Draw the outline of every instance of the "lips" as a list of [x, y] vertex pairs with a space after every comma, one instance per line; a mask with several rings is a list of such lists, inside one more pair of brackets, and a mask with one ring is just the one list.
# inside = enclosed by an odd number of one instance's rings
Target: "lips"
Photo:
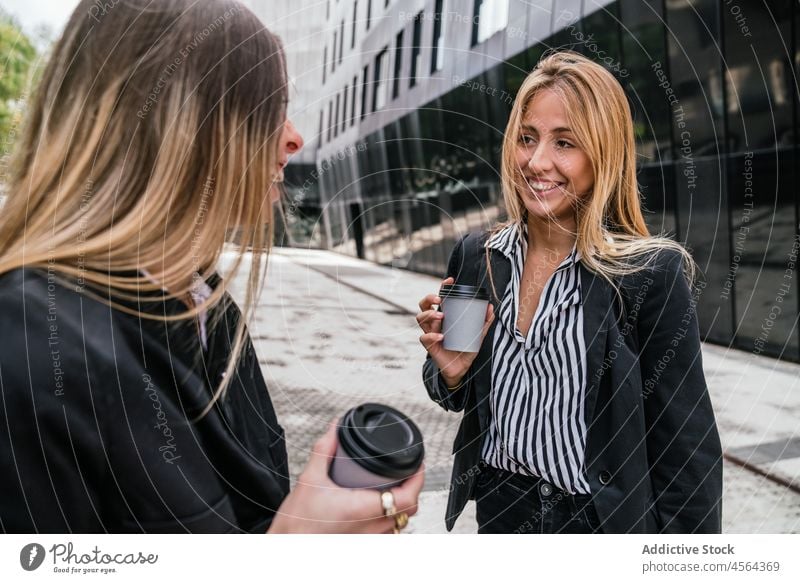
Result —
[[287, 165], [289, 161], [284, 161], [277, 164], [277, 171], [273, 179], [276, 182], [283, 182], [284, 178], [284, 169]]

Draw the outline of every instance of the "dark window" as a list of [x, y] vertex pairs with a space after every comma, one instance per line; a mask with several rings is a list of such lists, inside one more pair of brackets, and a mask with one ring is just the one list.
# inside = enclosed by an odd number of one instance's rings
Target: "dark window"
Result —
[[355, 0], [353, 7], [353, 18], [352, 29], [351, 48], [355, 48], [356, 43], [357, 29], [358, 0]]
[[386, 153], [386, 158], [390, 192], [393, 196], [398, 199], [411, 190], [408, 178], [408, 165], [403, 157], [402, 142], [399, 132], [399, 122], [393, 122], [384, 127], [384, 145]]
[[331, 100], [329, 103], [328, 114], [327, 137], [327, 142], [329, 142], [332, 138], [333, 114], [333, 103]]
[[394, 72], [392, 96], [394, 100], [399, 96], [400, 84], [400, 78], [402, 66], [403, 40], [404, 33], [402, 29], [396, 36], [396, 42], [394, 66]]
[[343, 19], [340, 24], [339, 53], [339, 64], [341, 64], [343, 56], [344, 36], [344, 25], [345, 23]]
[[441, 69], [443, 64], [443, 49], [442, 18], [443, 0], [436, 0], [435, 7], [433, 29], [431, 66], [430, 71], [433, 73]]
[[478, 44], [478, 36], [480, 19], [480, 15], [481, 7], [484, 1], [485, 0], [475, 0], [474, 6], [474, 10], [472, 24], [473, 22], [472, 28], [471, 45], [474, 46]]
[[708, 331], [707, 339], [728, 343], [733, 335], [733, 320], [729, 302], [710, 290], [723, 289], [730, 267], [730, 241], [708, 235], [719, 231], [721, 217], [728, 217], [728, 197], [724, 187], [723, 159], [719, 157], [725, 144], [724, 125], [724, 73], [718, 45], [721, 7], [716, 0], [670, 0], [666, 4], [668, 63], [662, 63], [660, 71], [653, 70], [654, 82], [663, 84], [665, 77], [674, 94], [662, 93], [661, 97], [670, 107], [675, 164], [678, 240], [692, 249], [695, 260], [701, 265], [708, 290], [701, 295], [696, 311], [701, 329]]
[[[639, 161], [643, 164], [652, 163], [662, 164], [672, 159], [671, 128], [671, 106], [651, 66], [660, 62], [662, 73], [667, 73], [664, 27], [661, 17], [662, 11], [661, 0], [648, 0], [650, 9], [642, 9], [642, 0], [622, 0], [619, 4], [620, 18], [624, 26], [625, 33], [621, 35], [624, 58], [623, 67], [618, 71], [613, 71], [630, 94]], [[663, 217], [667, 221], [662, 228], [674, 231], [674, 202], [668, 202], [669, 216]], [[658, 212], [658, 207], [648, 206], [648, 210]], [[671, 200], [674, 196], [674, 189], [667, 193]]]
[[317, 139], [317, 150], [321, 147], [323, 135], [324, 113], [324, 109], [321, 109], [319, 116], [319, 123]]
[[[792, 269], [791, 250], [796, 242], [797, 164], [796, 137], [792, 111], [792, 94], [797, 95], [792, 64], [786, 49], [792, 30], [792, 0], [774, 0], [768, 3], [721, 4], [725, 57], [727, 138], [727, 199], [730, 205], [730, 261], [724, 289], [734, 307], [736, 343], [742, 349], [778, 357], [796, 358], [798, 347], [797, 312], [798, 288], [786, 284], [797, 276], [797, 269]], [[780, 305], [780, 317], [773, 320], [775, 307]]]
[[372, 0], [366, 0], [367, 5], [366, 22], [366, 29], [369, 30], [371, 23], [371, 12]]
[[335, 71], [336, 62], [337, 58], [336, 56], [337, 40], [337, 31], [334, 30], [333, 37], [332, 53], [333, 52], [331, 63], [332, 67], [331, 68], [331, 72]]
[[376, 111], [382, 108], [386, 102], [386, 96], [388, 84], [387, 72], [388, 66], [388, 47], [382, 50], [376, 57], [375, 64], [375, 68], [373, 74], [373, 102], [372, 112]]
[[340, 94], [337, 93], [335, 101], [336, 105], [335, 106], [335, 115], [333, 119], [334, 133], [334, 137], [338, 135], [339, 127], [339, 123], [338, 123], [340, 111]]
[[368, 81], [368, 64], [363, 69], [362, 86], [361, 107], [360, 118], [363, 119], [367, 112]]
[[347, 114], [347, 105], [348, 93], [349, 87], [345, 86], [342, 96], [343, 105], [342, 106], [341, 129], [342, 132], [344, 132], [346, 128]]
[[421, 10], [414, 18], [412, 43], [409, 82], [409, 87], [415, 87], [417, 75], [421, 58], [421, 38], [423, 18], [423, 13]]
[[323, 84], [326, 82], [327, 64], [327, 46], [324, 47], [323, 56], [323, 72], [322, 70], [323, 76], [322, 82]]
[[[508, 22], [509, 0], [475, 0], [472, 24], [472, 30], [471, 43], [473, 46], [486, 40], [499, 31], [507, 27]], [[563, 14], [568, 13], [561, 6], [557, 6], [551, 10], [553, 14]], [[578, 5], [578, 13], [581, 0], [574, 0]]]
[[356, 110], [357, 80], [357, 76], [354, 76], [353, 81], [352, 87], [351, 102], [351, 113], [350, 124], [352, 127], [355, 123], [356, 117]]
[[728, 149], [733, 152], [743, 152], [747, 150], [790, 146], [794, 144], [792, 113], [792, 97], [794, 84], [791, 60], [786, 51], [787, 39], [791, 37], [791, 2], [787, 0], [773, 0], [768, 6], [762, 2], [747, 6], [746, 12], [723, 3], [723, 23], [725, 31], [726, 85], [728, 92], [726, 106], [728, 121]]

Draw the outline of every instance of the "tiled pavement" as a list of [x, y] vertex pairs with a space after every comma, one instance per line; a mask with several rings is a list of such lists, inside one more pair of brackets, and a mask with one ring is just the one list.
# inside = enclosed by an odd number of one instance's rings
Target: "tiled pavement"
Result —
[[[445, 412], [429, 400], [421, 383], [420, 368], [425, 354], [418, 341], [419, 330], [414, 319], [420, 297], [438, 288], [438, 279], [398, 269], [387, 268], [330, 252], [278, 248], [271, 256], [267, 283], [251, 331], [280, 421], [287, 431], [292, 479], [301, 471], [313, 443], [329, 421], [350, 407], [365, 401], [380, 401], [404, 411], [418, 423], [426, 439], [426, 483], [418, 514], [405, 532], [414, 533], [445, 532], [443, 520], [451, 462], [450, 452], [460, 416]], [[800, 532], [800, 494], [782, 484], [800, 486], [800, 366], [711, 345], [703, 345], [704, 367], [715, 407], [724, 448], [734, 462], [725, 461], [723, 528], [725, 532]], [[471, 502], [456, 526], [455, 532], [475, 532], [474, 506]]]

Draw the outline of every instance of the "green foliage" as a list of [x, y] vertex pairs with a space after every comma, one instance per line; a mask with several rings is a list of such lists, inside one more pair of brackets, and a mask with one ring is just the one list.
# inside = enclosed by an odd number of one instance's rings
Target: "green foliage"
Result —
[[7, 16], [0, 13], [0, 157], [7, 156], [18, 133], [22, 106], [20, 102], [29, 86], [31, 69], [37, 59], [37, 52], [31, 41], [14, 21]]

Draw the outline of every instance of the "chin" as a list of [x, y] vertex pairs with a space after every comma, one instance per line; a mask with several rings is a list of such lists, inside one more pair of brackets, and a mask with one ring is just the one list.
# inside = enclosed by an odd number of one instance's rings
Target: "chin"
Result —
[[279, 187], [273, 186], [268, 193], [268, 196], [270, 203], [275, 204], [280, 200], [281, 195], [281, 191]]
[[523, 204], [529, 216], [542, 220], [553, 220], [557, 218], [570, 215], [573, 211], [572, 207], [567, 199], [562, 196], [557, 198], [541, 199], [529, 191], [524, 196], [522, 200]]
[[528, 217], [544, 221], [557, 221], [566, 219], [572, 216], [573, 212], [571, 208], [566, 209], [559, 207], [553, 208], [551, 205], [534, 203], [525, 205]]

